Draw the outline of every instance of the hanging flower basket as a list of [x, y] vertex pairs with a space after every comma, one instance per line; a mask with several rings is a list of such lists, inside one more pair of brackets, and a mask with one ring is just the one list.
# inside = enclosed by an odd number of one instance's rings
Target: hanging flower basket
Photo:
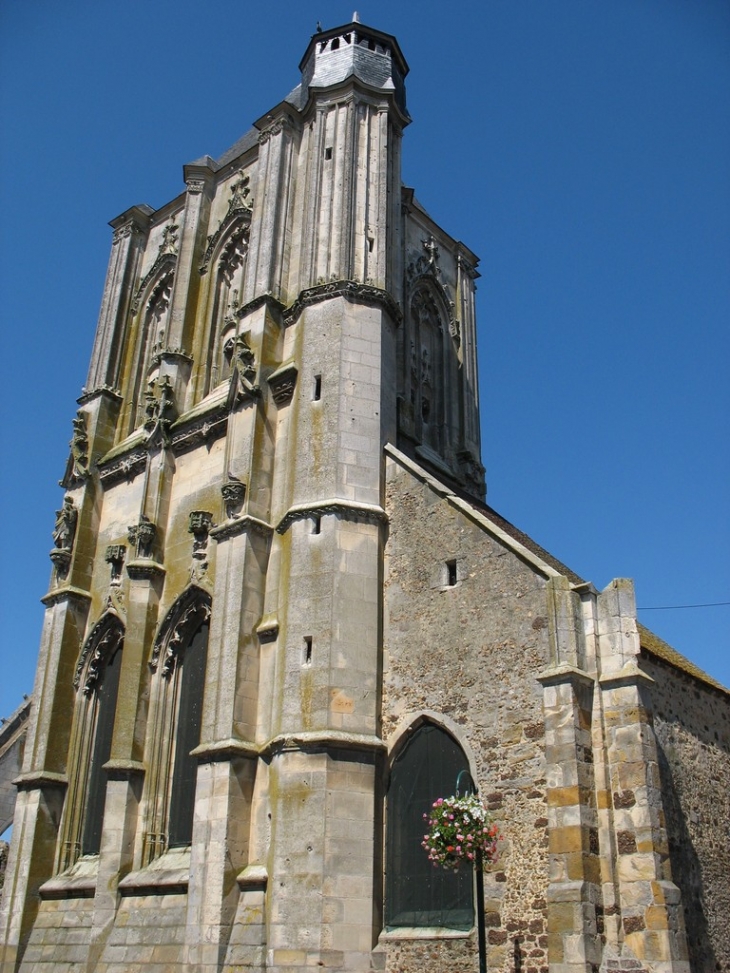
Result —
[[457, 870], [462, 863], [473, 863], [477, 861], [478, 852], [481, 851], [483, 867], [497, 860], [498, 827], [492, 822], [488, 812], [477, 795], [465, 795], [437, 799], [433, 804], [430, 812], [423, 815], [429, 830], [423, 837], [422, 846], [435, 866]]

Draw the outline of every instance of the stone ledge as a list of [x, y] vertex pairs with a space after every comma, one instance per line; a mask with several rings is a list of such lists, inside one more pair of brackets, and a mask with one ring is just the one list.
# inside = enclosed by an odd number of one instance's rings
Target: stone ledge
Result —
[[186, 894], [188, 889], [190, 870], [190, 847], [169, 850], [146, 867], [130, 873], [119, 882], [118, 889], [122, 896], [157, 894]]
[[91, 602], [91, 594], [83, 590], [70, 585], [65, 585], [51, 591], [40, 599], [46, 607], [50, 607], [64, 599], [75, 599], [81, 601]]
[[99, 859], [98, 855], [81, 857], [76, 863], [64, 872], [48, 880], [39, 887], [39, 894], [42, 899], [93, 898], [95, 894]]
[[36, 771], [22, 774], [13, 781], [14, 785], [21, 791], [32, 790], [55, 787], [64, 788], [69, 784], [66, 775], [58, 773], [42, 771]]
[[536, 675], [537, 680], [544, 685], [552, 685], [569, 682], [576, 682], [590, 687], [594, 685], [595, 679], [589, 673], [568, 664], [562, 664], [553, 667], [549, 667]]
[[255, 743], [230, 738], [213, 743], [202, 743], [191, 751], [191, 756], [197, 757], [199, 762], [213, 762], [230, 760], [236, 757], [255, 758], [259, 757], [260, 749]]
[[343, 519], [368, 522], [379, 524], [388, 522], [388, 517], [385, 511], [381, 506], [338, 498], [333, 498], [308, 504], [301, 504], [292, 506], [276, 527], [278, 534], [284, 534], [294, 521], [324, 515], [332, 514]]
[[386, 929], [380, 934], [379, 942], [391, 942], [401, 940], [424, 940], [447, 939], [470, 939], [473, 935], [474, 927], [468, 930], [460, 930], [436, 927], [399, 927], [401, 928]]
[[305, 731], [288, 734], [281, 734], [273, 738], [260, 749], [261, 756], [272, 756], [287, 751], [313, 751], [334, 749], [373, 752], [385, 752], [387, 747], [384, 741], [375, 735], [352, 733], [334, 730], [324, 730], [320, 731]]
[[258, 891], [265, 892], [268, 884], [268, 872], [265, 866], [261, 865], [249, 865], [238, 875], [236, 881], [242, 891]]

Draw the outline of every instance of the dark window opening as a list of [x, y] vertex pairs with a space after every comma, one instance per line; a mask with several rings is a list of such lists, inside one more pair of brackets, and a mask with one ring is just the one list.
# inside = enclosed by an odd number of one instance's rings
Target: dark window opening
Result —
[[313, 518], [312, 533], [317, 535], [321, 533], [321, 516], [316, 516]]
[[322, 386], [322, 378], [320, 374], [315, 375], [314, 379], [313, 400], [318, 402], [321, 398]]
[[197, 760], [190, 752], [199, 745], [202, 721], [203, 697], [206, 667], [209, 626], [205, 622], [197, 630], [184, 650], [178, 663], [179, 703], [170, 806], [168, 847], [183, 847], [191, 843], [193, 826], [197, 772]]
[[457, 564], [455, 560], [446, 561], [446, 582], [447, 586], [455, 586], [457, 583]]
[[107, 779], [103, 767], [110, 760], [121, 667], [121, 643], [114, 653], [105, 662], [95, 691], [97, 712], [96, 717], [95, 737], [89, 773], [88, 787], [82, 841], [82, 855], [97, 855], [100, 850], [105, 804]]
[[332, 147], [326, 147], [325, 150], [325, 160], [331, 160], [332, 158]]
[[428, 813], [436, 798], [454, 795], [458, 773], [468, 768], [466, 757], [456, 741], [445, 731], [431, 724], [423, 724], [412, 736], [393, 764], [387, 795], [387, 820], [385, 918], [386, 928], [421, 927], [438, 927], [467, 930], [473, 926], [473, 868], [462, 867], [456, 872], [431, 865], [421, 843], [425, 830], [424, 813]]
[[302, 664], [306, 666], [311, 665], [312, 659], [312, 643], [313, 641], [311, 636], [304, 636], [304, 642]]
[[374, 238], [370, 237], [368, 239], [368, 250], [371, 254], [372, 253], [374, 248]]
[[331, 43], [331, 50], [333, 51], [339, 49], [340, 43], [340, 42], [339, 38], [334, 38]]

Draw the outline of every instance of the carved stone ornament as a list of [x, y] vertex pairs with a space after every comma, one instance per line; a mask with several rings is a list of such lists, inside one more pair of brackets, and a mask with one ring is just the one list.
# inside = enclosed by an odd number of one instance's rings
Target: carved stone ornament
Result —
[[89, 457], [88, 452], [89, 442], [86, 427], [86, 416], [80, 409], [72, 421], [73, 429], [72, 438], [69, 444], [71, 451], [71, 468], [70, 472], [73, 479], [82, 480], [87, 478], [89, 474]]
[[246, 484], [234, 476], [229, 471], [227, 481], [221, 486], [221, 492], [224, 504], [227, 519], [234, 519], [239, 516], [245, 499], [246, 491]]
[[112, 239], [112, 245], [118, 244], [121, 240], [137, 234], [141, 235], [143, 231], [134, 220], [130, 220], [118, 228], [114, 232]]
[[140, 558], [147, 559], [152, 557], [152, 550], [156, 534], [156, 526], [143, 513], [137, 525], [131, 525], [128, 529], [128, 538], [133, 548], [135, 558]]
[[273, 137], [279, 134], [287, 128], [290, 124], [290, 120], [288, 116], [282, 115], [267, 128], [260, 133], [258, 139], [259, 144], [263, 144], [267, 142]]
[[415, 252], [411, 254], [411, 259], [407, 268], [407, 273], [409, 280], [426, 275], [431, 275], [438, 279], [441, 277], [441, 269], [439, 263], [440, 251], [432, 234], [426, 239], [421, 241], [422, 245], [423, 253], [419, 254]]
[[474, 455], [470, 450], [462, 450], [457, 455], [461, 473], [463, 478], [470, 487], [480, 496], [484, 495], [485, 491], [485, 468]]
[[162, 658], [161, 675], [167, 679], [171, 676], [175, 668], [180, 649], [203, 623], [209, 621], [211, 614], [211, 599], [209, 594], [192, 584], [175, 603], [166, 615], [154, 644], [150, 665], [151, 669], [155, 672]]
[[83, 692], [85, 696], [89, 696], [98, 682], [105, 662], [117, 651], [124, 637], [124, 627], [120, 619], [112, 613], [106, 613], [94, 626], [84, 645], [76, 667], [73, 684], [77, 690], [83, 681]]
[[49, 553], [55, 568], [59, 579], [65, 578], [69, 569], [78, 520], [78, 512], [70, 496], [65, 496], [61, 510], [56, 511], [56, 519], [53, 532], [54, 549]]
[[267, 380], [271, 390], [274, 401], [277, 405], [282, 405], [287, 403], [292, 399], [298, 375], [298, 371], [295, 364], [292, 362], [286, 364], [279, 368], [269, 376]]
[[231, 375], [228, 398], [229, 409], [244, 398], [249, 397], [254, 398], [260, 396], [260, 386], [255, 382], [256, 374], [256, 362], [254, 354], [243, 335], [236, 335], [224, 352], [230, 352], [231, 368]]
[[252, 210], [254, 201], [249, 187], [250, 179], [242, 168], [237, 174], [237, 178], [232, 185], [230, 190], [231, 196], [229, 202], [227, 216], [238, 210], [243, 209]]
[[238, 248], [244, 256], [247, 251], [250, 231], [250, 222], [254, 199], [250, 196], [249, 177], [241, 170], [238, 178], [231, 187], [231, 197], [229, 201], [228, 210], [215, 232], [208, 236], [206, 250], [199, 271], [201, 275], [206, 273], [213, 255], [221, 241], [236, 223], [240, 224], [232, 233], [230, 238], [221, 257], [222, 263], [227, 260], [232, 249]]
[[188, 193], [195, 195], [202, 193], [205, 188], [205, 181], [201, 179], [190, 178], [186, 181], [186, 185]]
[[105, 560], [110, 566], [110, 586], [118, 586], [121, 584], [122, 569], [126, 553], [126, 545], [121, 544], [107, 546], [105, 554]]
[[143, 425], [148, 434], [148, 443], [158, 438], [166, 445], [170, 444], [168, 432], [174, 418], [174, 405], [173, 388], [168, 376], [164, 375], [159, 379], [153, 379], [144, 394], [145, 402], [144, 414], [145, 416]]
[[296, 322], [305, 307], [338, 297], [342, 297], [354, 303], [377, 304], [384, 308], [395, 324], [399, 325], [402, 319], [402, 311], [388, 292], [371, 284], [349, 280], [334, 280], [327, 282], [323, 282], [302, 291], [297, 299], [282, 315], [283, 325], [287, 327]]

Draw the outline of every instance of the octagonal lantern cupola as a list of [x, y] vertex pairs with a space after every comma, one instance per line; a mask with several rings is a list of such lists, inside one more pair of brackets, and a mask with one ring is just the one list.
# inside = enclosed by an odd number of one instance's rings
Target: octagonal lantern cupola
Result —
[[353, 76], [369, 86], [382, 91], [392, 91], [399, 109], [407, 116], [404, 79], [409, 69], [395, 37], [364, 25], [355, 19], [351, 23], [324, 31], [320, 31], [313, 36], [299, 66], [303, 85], [309, 88], [323, 88], [335, 85]]

